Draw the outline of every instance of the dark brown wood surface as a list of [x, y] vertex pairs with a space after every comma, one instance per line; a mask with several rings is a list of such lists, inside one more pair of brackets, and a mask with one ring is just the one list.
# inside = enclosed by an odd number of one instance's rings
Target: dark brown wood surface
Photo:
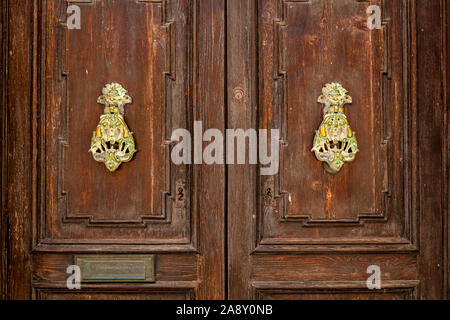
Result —
[[0, 35], [0, 44], [1, 50], [0, 55], [1, 59], [0, 66], [1, 70], [0, 77], [0, 90], [2, 105], [0, 109], [0, 135], [2, 138], [1, 159], [0, 157], [1, 164], [0, 168], [1, 174], [1, 190], [0, 195], [1, 199], [0, 234], [0, 299], [6, 299], [7, 285], [6, 287], [7, 269], [8, 260], [7, 262], [7, 231], [8, 225], [7, 220], [7, 206], [6, 202], [7, 188], [7, 144], [5, 140], [7, 136], [7, 121], [6, 117], [7, 113], [7, 96], [6, 92], [7, 88], [6, 78], [7, 74], [6, 66], [7, 52], [7, 18], [6, 1], [0, 1], [0, 23], [2, 31]]
[[[2, 212], [0, 221], [1, 249], [1, 299], [449, 299], [448, 156], [448, 16], [449, 0], [432, 1], [288, 0], [142, 0], [40, 1], [2, 0], [1, 5], [1, 52]], [[257, 165], [176, 166], [170, 162], [170, 134], [176, 128], [192, 129], [194, 119], [203, 121], [203, 128], [281, 129], [280, 173], [274, 176], [260, 176]], [[311, 152], [314, 133], [321, 121], [321, 106], [316, 101], [325, 82], [340, 81], [354, 99], [345, 109], [351, 126], [356, 131], [361, 152], [336, 175], [327, 174]], [[104, 85], [115, 80], [129, 90], [134, 102], [125, 107], [125, 120], [135, 135], [138, 154], [112, 175], [87, 152], [93, 131], [103, 110], [96, 101]], [[66, 290], [66, 269], [79, 254], [156, 254], [155, 284], [116, 283], [84, 284], [81, 291]], [[68, 30], [64, 25], [67, 5], [78, 4], [82, 9], [82, 30]], [[383, 29], [368, 31], [366, 8], [374, 3], [383, 9]], [[382, 291], [367, 290], [367, 266], [379, 265], [382, 272]], [[183, 202], [174, 202], [176, 186], [183, 186]]]
[[447, 299], [450, 299], [450, 231], [449, 227], [450, 223], [449, 209], [450, 201], [449, 177], [448, 173], [449, 167], [449, 160], [450, 150], [448, 141], [450, 132], [448, 125], [448, 109], [450, 105], [450, 65], [448, 62], [448, 57], [450, 57], [450, 0], [448, 0], [443, 2], [444, 14], [442, 15], [443, 23], [443, 56], [444, 84], [444, 110], [443, 129], [444, 133], [443, 158], [444, 158], [443, 165], [446, 180], [444, 180], [444, 189], [443, 200], [445, 213], [444, 218], [445, 233], [444, 240], [447, 235], [447, 241], [444, 241], [444, 245], [446, 257], [444, 260], [445, 272], [447, 290]]
[[442, 253], [444, 248], [443, 233], [445, 206], [444, 208], [445, 172], [444, 153], [445, 141], [444, 131], [447, 110], [443, 109], [443, 77], [442, 72], [443, 68], [442, 55], [443, 50], [442, 43], [442, 26], [438, 25], [437, 21], [442, 21], [441, 9], [443, 5], [442, 0], [439, 7], [436, 3], [419, 1], [416, 8], [417, 12], [417, 78], [413, 78], [417, 85], [415, 98], [418, 108], [417, 118], [418, 124], [418, 143], [420, 147], [416, 154], [418, 165], [417, 172], [418, 186], [417, 201], [420, 217], [419, 221], [420, 229], [420, 245], [419, 273], [422, 278], [420, 297], [430, 299], [438, 299], [445, 297], [446, 289], [444, 262]]
[[[438, 2], [422, 1], [364, 1], [346, 0], [286, 1], [282, 0], [228, 1], [228, 127], [281, 129], [280, 156], [280, 173], [272, 177], [259, 176], [259, 168], [232, 166], [228, 168], [228, 264], [230, 298], [353, 299], [441, 299], [447, 296], [444, 246], [446, 165], [444, 154], [446, 117], [443, 103], [442, 52], [442, 26], [438, 15], [442, 8]], [[329, 175], [310, 151], [314, 134], [321, 121], [321, 105], [316, 102], [325, 82], [340, 81], [353, 98], [353, 103], [345, 108], [350, 124], [356, 133], [361, 150], [353, 163], [346, 164], [339, 174]], [[383, 291], [375, 293], [366, 287], [367, 268], [372, 265], [381, 266]], [[381, 30], [368, 30], [366, 7], [374, 4], [380, 6], [383, 16]], [[232, 99], [234, 87], [242, 87], [246, 91], [245, 99]]]
[[[11, 71], [7, 84], [9, 100], [8, 115], [8, 183], [7, 206], [11, 213], [9, 217], [8, 288], [7, 299], [39, 299], [73, 297], [65, 295], [66, 268], [73, 263], [75, 254], [156, 253], [156, 283], [117, 289], [113, 284], [87, 286], [72, 298], [155, 298], [221, 299], [225, 297], [224, 222], [225, 168], [208, 166], [175, 166], [170, 160], [171, 132], [179, 127], [191, 130], [192, 120], [200, 120], [210, 127], [224, 129], [224, 4], [221, 0], [204, 2], [186, 0], [152, 1], [54, 1], [8, 1], [10, 16], [8, 28], [8, 66]], [[132, 162], [125, 164], [115, 173], [108, 172], [103, 164], [95, 162], [88, 152], [91, 137], [104, 107], [95, 102], [105, 84], [119, 81], [129, 92], [134, 102], [125, 108], [125, 118], [135, 137], [139, 151]], [[70, 3], [78, 5], [82, 12], [81, 30], [69, 30], [65, 25], [67, 7]], [[175, 192], [183, 196], [175, 202]]]

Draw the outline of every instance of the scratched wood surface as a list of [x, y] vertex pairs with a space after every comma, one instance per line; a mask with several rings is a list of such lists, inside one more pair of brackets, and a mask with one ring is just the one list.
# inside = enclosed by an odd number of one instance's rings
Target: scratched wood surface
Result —
[[[447, 294], [444, 268], [447, 264], [443, 237], [446, 218], [443, 199], [445, 187], [444, 129], [446, 125], [445, 110], [442, 99], [441, 46], [442, 25], [438, 16], [441, 9], [438, 2], [416, 1], [361, 1], [351, 0], [277, 1], [273, 0], [245, 1], [228, 1], [228, 127], [281, 129], [280, 173], [274, 176], [262, 177], [255, 166], [228, 167], [228, 278], [229, 297], [237, 299], [393, 299], [444, 298]], [[321, 105], [316, 102], [323, 86], [330, 81], [340, 81], [354, 99], [346, 108], [349, 123], [356, 133], [360, 148], [355, 161], [344, 165], [340, 173], [333, 175], [327, 173], [311, 151], [314, 134], [322, 119]], [[383, 290], [376, 294], [366, 289], [367, 268], [371, 265], [380, 265]], [[382, 29], [370, 31], [367, 27], [367, 8], [377, 4], [382, 10]], [[233, 88], [243, 88], [245, 99], [235, 99]]]
[[[1, 297], [9, 299], [440, 299], [448, 297], [448, 241], [447, 111], [444, 99], [449, 97], [442, 84], [449, 85], [444, 22], [450, 1], [324, 0], [298, 1], [272, 0], [167, 0], [163, 1], [105, 0], [79, 1], [83, 14], [81, 30], [66, 30], [63, 24], [67, 1], [1, 1], [1, 50], [2, 214], [0, 223], [1, 247]], [[203, 120], [203, 128], [281, 128], [283, 143], [278, 176], [260, 177], [258, 166], [174, 166], [167, 159], [169, 147], [166, 142], [174, 127], [191, 128], [193, 120]], [[361, 153], [337, 175], [329, 176], [311, 152], [313, 135], [321, 120], [321, 107], [315, 100], [327, 81], [341, 81], [355, 101], [345, 110], [360, 142]], [[139, 153], [112, 176], [88, 154], [90, 138], [103, 108], [95, 102], [105, 83], [117, 80], [129, 90], [134, 102], [126, 107], [125, 118], [135, 136]], [[119, 283], [87, 284], [78, 292], [66, 290], [66, 269], [78, 254], [144, 254], [156, 254], [156, 284]], [[383, 29], [370, 31], [365, 27], [366, 8], [375, 3], [383, 10]], [[383, 290], [374, 292], [366, 288], [367, 266], [380, 265]], [[174, 194], [181, 185], [182, 200], [175, 201]]]
[[[224, 97], [224, 3], [220, 1], [203, 1], [177, 0], [158, 1], [110, 0], [75, 2], [81, 9], [81, 29], [66, 29], [65, 24], [68, 1], [52, 1], [8, 2], [8, 12], [15, 12], [8, 25], [9, 51], [8, 64], [12, 73], [8, 80], [8, 94], [11, 105], [8, 109], [9, 128], [14, 136], [8, 135], [9, 167], [8, 209], [11, 213], [8, 274], [8, 299], [172, 299], [225, 298], [224, 268], [224, 167], [176, 166], [170, 162], [170, 135], [175, 128], [188, 128], [194, 119], [204, 121], [208, 126], [223, 129]], [[88, 153], [91, 138], [104, 108], [96, 102], [104, 85], [113, 81], [121, 83], [128, 91], [134, 102], [125, 108], [125, 120], [135, 136], [138, 152], [133, 160], [111, 174]], [[91, 285], [76, 294], [67, 294], [65, 282], [67, 266], [72, 265], [76, 254], [108, 254], [156, 253], [156, 284]]]
[[7, 72], [6, 68], [7, 48], [7, 41], [6, 32], [8, 23], [7, 22], [7, 11], [6, 4], [3, 0], [0, 4], [0, 24], [3, 31], [0, 37], [0, 44], [1, 50], [0, 55], [1, 59], [0, 68], [0, 92], [2, 104], [3, 106], [0, 111], [0, 135], [2, 138], [2, 147], [0, 153], [1, 157], [0, 159], [1, 163], [0, 167], [1, 177], [1, 186], [0, 199], [1, 199], [0, 232], [0, 299], [6, 299], [7, 289], [6, 283], [7, 273], [7, 232], [8, 226], [6, 197], [7, 193], [7, 149], [6, 136], [7, 120], [6, 116], [7, 112], [7, 97], [6, 92], [7, 88], [6, 77]]

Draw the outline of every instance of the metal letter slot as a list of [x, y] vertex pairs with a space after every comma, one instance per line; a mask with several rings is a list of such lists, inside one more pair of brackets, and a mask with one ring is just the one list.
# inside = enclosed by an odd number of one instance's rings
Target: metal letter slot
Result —
[[315, 136], [312, 150], [315, 154], [318, 160], [323, 162], [325, 170], [330, 173], [335, 174], [339, 172], [343, 166], [345, 162], [350, 162], [354, 160], [359, 150], [355, 133], [351, 129], [344, 111], [344, 105], [348, 103], [352, 103], [352, 98], [347, 94], [347, 90], [343, 88], [341, 84], [334, 82], [326, 85], [322, 90], [323, 94], [319, 97], [318, 102], [324, 105], [323, 110], [324, 118]]
[[136, 150], [133, 136], [124, 120], [124, 106], [132, 102], [131, 97], [127, 95], [128, 92], [119, 83], [112, 83], [106, 85], [102, 91], [103, 95], [98, 98], [97, 103], [105, 105], [104, 114], [100, 117], [100, 121], [93, 135], [89, 152], [93, 154], [94, 159], [99, 162], [103, 162], [108, 170], [112, 172], [116, 171], [122, 163], [131, 161]]
[[128, 256], [120, 255], [110, 255], [104, 256], [93, 255], [89, 256], [75, 256], [75, 264], [80, 267], [82, 282], [155, 282], [155, 261], [153, 255]]

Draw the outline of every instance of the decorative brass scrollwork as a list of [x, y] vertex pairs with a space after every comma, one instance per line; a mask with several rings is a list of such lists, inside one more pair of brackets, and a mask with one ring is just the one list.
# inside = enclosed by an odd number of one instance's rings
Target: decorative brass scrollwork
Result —
[[351, 129], [344, 111], [344, 105], [348, 103], [352, 103], [352, 98], [346, 93], [348, 92], [340, 83], [334, 82], [326, 85], [322, 90], [323, 95], [319, 97], [318, 102], [324, 105], [323, 111], [324, 115], [324, 119], [316, 133], [312, 150], [315, 154], [318, 160], [324, 162], [324, 167], [327, 172], [334, 174], [338, 173], [341, 169], [345, 162], [350, 162], [354, 160], [359, 150], [355, 133]]
[[123, 162], [129, 162], [136, 151], [133, 136], [124, 120], [124, 106], [132, 102], [131, 97], [127, 95], [128, 92], [118, 83], [106, 84], [102, 91], [103, 95], [98, 98], [97, 103], [105, 105], [104, 114], [100, 117], [100, 121], [93, 135], [89, 152], [93, 153], [93, 158], [99, 162], [103, 162], [109, 171], [115, 172]]

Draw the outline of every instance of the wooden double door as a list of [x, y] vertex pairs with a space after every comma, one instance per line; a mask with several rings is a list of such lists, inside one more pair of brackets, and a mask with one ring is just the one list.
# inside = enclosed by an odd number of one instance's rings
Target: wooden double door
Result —
[[[330, 0], [63, 0], [32, 1], [2, 0], [2, 94], [2, 295], [8, 299], [441, 299], [447, 297], [447, 165], [446, 120], [444, 1]], [[175, 129], [185, 129], [194, 136], [194, 121], [201, 121], [203, 130], [214, 129], [225, 136], [226, 129], [279, 129], [279, 168], [274, 175], [261, 175], [262, 164], [239, 164], [173, 163], [171, 154], [176, 143], [170, 138]], [[322, 120], [322, 105], [316, 102], [326, 82], [340, 82], [354, 101], [344, 109], [359, 142], [359, 151], [354, 162], [346, 163], [337, 175], [328, 173], [311, 151], [315, 134]], [[97, 100], [106, 84], [120, 82], [133, 101], [125, 107], [124, 119], [134, 135], [137, 151], [131, 160], [112, 172], [88, 152], [93, 133], [105, 108]], [[67, 288], [68, 267], [84, 259], [98, 265], [91, 278], [82, 280], [81, 289]], [[371, 266], [380, 270], [381, 289], [368, 289]], [[378, 7], [381, 23], [372, 30], [367, 23], [373, 13], [375, 21]], [[212, 141], [192, 142], [192, 146], [206, 148]], [[116, 267], [111, 269], [100, 262], [108, 261]]]

